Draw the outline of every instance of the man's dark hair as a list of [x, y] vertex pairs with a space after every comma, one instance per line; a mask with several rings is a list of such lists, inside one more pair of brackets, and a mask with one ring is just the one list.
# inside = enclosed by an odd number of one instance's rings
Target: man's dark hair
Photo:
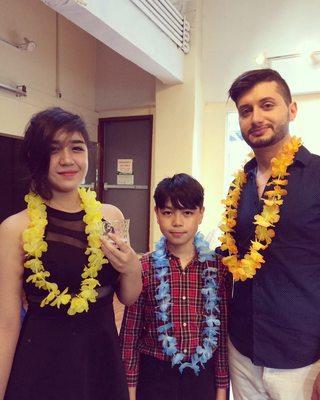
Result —
[[172, 177], [163, 179], [156, 187], [154, 195], [155, 204], [157, 209], [162, 209], [166, 207], [166, 202], [171, 199], [172, 206], [177, 209], [196, 209], [197, 207], [202, 208], [204, 200], [204, 190], [201, 184], [195, 179], [189, 175], [184, 173], [176, 174]]
[[277, 71], [270, 69], [258, 69], [256, 70], [251, 70], [244, 73], [239, 76], [235, 80], [232, 84], [229, 90], [229, 95], [233, 101], [237, 104], [240, 97], [255, 86], [257, 84], [263, 82], [276, 82], [278, 85], [279, 91], [288, 106], [292, 101], [291, 92], [286, 82]]
[[62, 130], [66, 132], [71, 133], [76, 131], [81, 133], [87, 146], [89, 139], [88, 133], [84, 121], [77, 115], [69, 112], [57, 107], [55, 107], [40, 112], [34, 115], [27, 126], [21, 146], [21, 157], [29, 172], [29, 177], [31, 184], [30, 188], [34, 193], [38, 194], [43, 198], [47, 200], [52, 199], [52, 191], [48, 179], [48, 173], [50, 161], [51, 151], [50, 147], [54, 136], [57, 131]]

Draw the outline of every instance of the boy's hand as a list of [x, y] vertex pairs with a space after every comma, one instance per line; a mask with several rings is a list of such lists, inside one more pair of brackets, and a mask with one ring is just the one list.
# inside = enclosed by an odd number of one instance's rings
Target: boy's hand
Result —
[[227, 398], [227, 389], [218, 388], [216, 392], [216, 400], [226, 400]]
[[117, 235], [109, 233], [107, 236], [101, 236], [100, 238], [102, 243], [101, 248], [104, 253], [115, 269], [119, 272], [123, 274], [129, 275], [132, 273], [136, 273], [140, 268], [139, 261], [137, 255], [133, 249], [122, 239]]
[[132, 400], [136, 400], [136, 387], [129, 387], [129, 399]]

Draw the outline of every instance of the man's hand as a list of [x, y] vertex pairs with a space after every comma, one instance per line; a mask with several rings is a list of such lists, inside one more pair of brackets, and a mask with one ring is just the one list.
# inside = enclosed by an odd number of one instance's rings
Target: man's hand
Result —
[[311, 399], [312, 400], [320, 400], [320, 373], [319, 373], [316, 378], [314, 383], [313, 388]]

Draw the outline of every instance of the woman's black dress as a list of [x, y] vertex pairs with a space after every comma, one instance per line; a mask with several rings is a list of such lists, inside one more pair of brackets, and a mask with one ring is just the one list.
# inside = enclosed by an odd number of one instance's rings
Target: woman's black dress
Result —
[[[109, 264], [103, 266], [98, 276], [101, 285], [99, 297], [96, 303], [89, 303], [89, 311], [71, 316], [67, 314], [67, 306], [61, 306], [60, 310], [49, 305], [41, 309], [39, 303], [49, 292], [36, 288], [32, 283], [24, 284], [29, 307], [23, 323], [4, 400], [128, 400], [128, 392], [119, 347], [117, 330], [115, 324], [113, 306], [113, 294], [119, 273]], [[48, 223], [46, 230], [46, 240], [48, 244], [48, 251], [42, 255], [43, 265], [51, 274], [48, 281], [57, 283], [61, 291], [69, 286], [69, 293], [75, 293], [79, 291], [82, 269], [87, 263], [87, 257], [84, 253], [87, 243], [84, 231], [85, 225], [83, 221], [84, 212], [68, 213], [47, 207]], [[29, 273], [25, 270], [24, 281]]]

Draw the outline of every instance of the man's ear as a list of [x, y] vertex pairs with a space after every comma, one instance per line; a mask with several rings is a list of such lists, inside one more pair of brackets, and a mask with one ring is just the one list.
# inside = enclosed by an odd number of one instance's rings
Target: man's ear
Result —
[[295, 101], [293, 102], [289, 105], [289, 120], [292, 121], [294, 120], [297, 114], [298, 108], [297, 109], [297, 104]]

